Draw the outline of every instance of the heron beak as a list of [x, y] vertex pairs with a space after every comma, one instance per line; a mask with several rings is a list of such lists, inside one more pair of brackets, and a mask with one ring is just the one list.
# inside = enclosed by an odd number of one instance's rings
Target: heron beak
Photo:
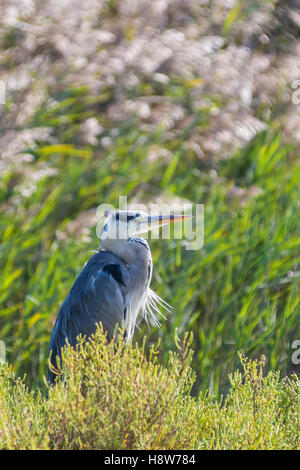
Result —
[[148, 225], [150, 225], [150, 229], [151, 229], [168, 224], [172, 223], [181, 222], [183, 221], [192, 219], [194, 217], [191, 215], [175, 215], [171, 214], [169, 215], [164, 215], [148, 216]]

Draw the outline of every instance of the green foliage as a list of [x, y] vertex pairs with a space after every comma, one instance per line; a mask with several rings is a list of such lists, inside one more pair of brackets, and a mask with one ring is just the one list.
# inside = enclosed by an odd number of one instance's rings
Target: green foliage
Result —
[[117, 343], [108, 343], [100, 328], [88, 343], [80, 339], [76, 351], [69, 347], [64, 348], [60, 379], [47, 390], [29, 391], [22, 380], [16, 379], [10, 367], [2, 361], [0, 372], [0, 449], [209, 449], [299, 449], [299, 381], [296, 376], [281, 381], [278, 373], [263, 374], [264, 362], [248, 361], [241, 355], [242, 371], [236, 372], [231, 378], [231, 388], [223, 403], [203, 392], [197, 399], [191, 395], [191, 389], [196, 377], [190, 366], [192, 355], [190, 348], [192, 337], [186, 334], [181, 342], [176, 336], [177, 353], [170, 352], [166, 366], [162, 366], [157, 359], [158, 349], [154, 346], [146, 356], [144, 348], [137, 345], [126, 347], [120, 333]]
[[[291, 362], [292, 342], [300, 338], [299, 180], [300, 176], [296, 106], [289, 98], [291, 77], [297, 77], [297, 70], [287, 71], [298, 58], [299, 30], [295, 2], [239, 0], [228, 2], [162, 2], [161, 8], [152, 8], [150, 1], [128, 9], [129, 2], [111, 0], [99, 6], [87, 1], [84, 10], [63, 6], [60, 14], [46, 2], [10, 11], [9, 0], [0, 6], [1, 81], [7, 82], [6, 103], [0, 107], [0, 448], [176, 448], [225, 449], [299, 448], [299, 380], [287, 377], [300, 369]], [[57, 312], [83, 266], [98, 246], [94, 217], [98, 204], [107, 203], [118, 207], [118, 197], [128, 195], [129, 202], [186, 201], [205, 204], [205, 238], [202, 250], [186, 251], [180, 240], [149, 240], [154, 259], [153, 290], [175, 307], [159, 329], [148, 331], [143, 323], [135, 338], [139, 345], [126, 349], [106, 344], [101, 335], [85, 349], [65, 352], [64, 379], [49, 391], [41, 385], [47, 366], [48, 344]], [[173, 338], [191, 330], [193, 354]], [[250, 360], [238, 356], [242, 350]]]
[[[234, 59], [238, 51], [232, 44], [241, 44], [243, 57], [246, 49], [255, 56], [264, 47], [270, 52], [262, 58], [263, 65], [279, 46], [276, 31], [271, 32], [272, 42], [256, 47], [258, 30], [268, 32], [281, 10], [284, 2], [237, 1], [226, 9], [216, 2], [198, 11], [197, 3], [169, 9], [166, 23], [160, 18], [155, 34], [178, 28], [181, 34], [189, 24], [200, 27], [194, 40], [221, 35], [225, 56], [203, 51], [206, 60], [211, 60], [211, 88], [207, 76], [201, 77], [192, 66], [181, 66], [187, 73], [181, 75], [176, 67], [169, 72], [168, 63], [160, 63], [166, 81], [157, 81], [157, 77], [125, 68], [121, 75], [110, 72], [108, 82], [88, 70], [102, 70], [101, 63], [93, 64], [93, 54], [81, 54], [87, 60], [86, 75], [68, 62], [54, 46], [55, 41], [39, 23], [44, 14], [38, 13], [35, 36], [30, 35], [30, 27], [22, 31], [6, 22], [0, 46], [6, 52], [3, 67], [9, 67], [13, 84], [19, 72], [15, 68], [23, 60], [31, 74], [29, 91], [40, 90], [38, 101], [29, 94], [26, 101], [34, 107], [21, 119], [15, 119], [13, 112], [23, 108], [25, 89], [10, 95], [8, 90], [7, 104], [1, 108], [1, 132], [12, 134], [18, 143], [23, 132], [40, 131], [40, 135], [34, 134], [1, 166], [0, 185], [0, 331], [1, 357], [5, 356], [17, 375], [26, 374], [26, 384], [41, 380], [46, 369], [49, 339], [58, 310], [73, 284], [75, 278], [99, 244], [94, 223], [87, 227], [85, 213], [95, 213], [99, 203], [110, 203], [117, 207], [119, 195], [127, 195], [130, 202], [154, 202], [161, 197], [171, 203], [177, 198], [205, 204], [205, 237], [203, 250], [186, 251], [179, 240], [150, 240], [154, 261], [153, 289], [175, 307], [160, 328], [136, 333], [137, 340], [147, 334], [147, 349], [161, 339], [160, 360], [167, 364], [169, 351], [175, 349], [174, 331], [193, 331], [193, 367], [202, 386], [219, 395], [228, 389], [228, 373], [238, 367], [237, 352], [242, 349], [251, 359], [265, 354], [267, 369], [288, 374], [295, 370], [291, 362], [291, 342], [300, 338], [299, 253], [299, 150], [281, 137], [279, 117], [283, 103], [279, 106], [275, 97], [266, 95], [272, 106], [267, 106], [259, 99], [269, 91], [257, 90], [249, 113], [263, 122], [269, 130], [255, 134], [251, 126], [245, 137], [242, 124], [246, 104], [242, 103], [241, 114], [229, 110], [240, 107], [245, 74], [233, 74], [226, 59], [223, 65], [228, 77], [237, 83], [236, 96], [228, 94], [232, 84], [221, 80], [226, 73], [214, 73], [213, 64], [232, 56], [233, 67], [238, 67]], [[113, 53], [125, 34], [129, 43], [138, 34], [129, 16], [118, 22], [121, 2], [111, 1], [103, 8], [100, 24], [92, 20], [95, 30], [101, 30], [103, 21], [119, 40], [110, 45], [99, 45], [95, 58], [105, 48], [116, 58], [125, 54]], [[227, 134], [226, 120], [235, 122], [233, 135], [241, 135], [241, 142], [226, 149], [226, 158], [204, 151], [218, 134]], [[129, 102], [149, 104], [152, 115], [147, 119], [133, 113], [123, 115], [122, 103]], [[101, 129], [94, 139], [85, 141], [85, 124], [91, 116]], [[36, 63], [45, 64], [50, 80], [34, 68]], [[266, 16], [265, 22], [257, 29], [255, 12]], [[55, 13], [53, 30], [60, 26], [60, 34], [66, 34], [64, 23], [59, 24]], [[125, 84], [124, 78], [132, 75], [137, 78], [133, 85]], [[36, 36], [36, 47], [22, 49], [22, 44], [32, 44]], [[87, 30], [88, 42], [99, 35]], [[81, 25], [80, 11], [72, 24]], [[170, 122], [165, 122], [171, 105]], [[259, 76], [259, 82], [270, 82]], [[271, 21], [273, 8], [276, 14]]]
[[[147, 334], [149, 347], [160, 337], [164, 361], [169, 350], [174, 348], [173, 336], [176, 328], [193, 330], [194, 336], [194, 367], [204, 386], [211, 386], [216, 394], [226, 386], [228, 373], [237, 365], [237, 351], [242, 349], [249, 355], [265, 354], [270, 368], [289, 372], [292, 340], [299, 338], [299, 239], [298, 194], [299, 168], [293, 147], [281, 142], [279, 135], [262, 132], [245, 148], [217, 165], [221, 185], [206, 170], [200, 170], [197, 155], [184, 149], [185, 132], [177, 141], [170, 140], [159, 128], [148, 134], [140, 130], [134, 120], [122, 125], [118, 136], [111, 139], [111, 147], [105, 151], [95, 146], [77, 151], [75, 144], [52, 146], [44, 142], [33, 151], [38, 161], [27, 164], [30, 171], [37, 170], [41, 158], [47, 160], [47, 166], [56, 170], [40, 178], [28, 195], [24, 193], [28, 180], [15, 169], [7, 170], [0, 182], [0, 195], [4, 210], [0, 212], [0, 338], [5, 342], [7, 357], [19, 375], [27, 373], [29, 381], [35, 380], [45, 372], [48, 345], [54, 319], [76, 276], [99, 243], [94, 228], [68, 233], [68, 226], [86, 210], [95, 210], [98, 204], [104, 202], [118, 205], [118, 195], [129, 195], [129, 200], [150, 200], [162, 194], [170, 198], [181, 197], [205, 205], [205, 238], [203, 250], [186, 251], [179, 241], [150, 240], [154, 258], [153, 288], [175, 308], [160, 329]], [[154, 150], [168, 149], [173, 155], [170, 165], [165, 159], [158, 158], [148, 162], [145, 172], [145, 157]], [[60, 143], [69, 140], [62, 125], [54, 128]], [[85, 108], [80, 90], [77, 104]]]

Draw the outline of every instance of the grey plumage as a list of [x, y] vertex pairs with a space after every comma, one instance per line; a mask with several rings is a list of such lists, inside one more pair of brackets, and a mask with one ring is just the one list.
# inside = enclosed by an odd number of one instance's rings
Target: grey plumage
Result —
[[[65, 345], [67, 340], [70, 345], [75, 346], [78, 334], [89, 336], [95, 332], [96, 324], [101, 321], [104, 329], [108, 332], [109, 340], [116, 325], [121, 325], [126, 315], [126, 306], [124, 300], [124, 288], [123, 284], [127, 276], [125, 263], [111, 253], [100, 251], [90, 259], [76, 279], [74, 284], [63, 304], [60, 309], [52, 334], [49, 346], [49, 352], [51, 352], [51, 362], [54, 367], [57, 367], [56, 356], [61, 357], [61, 348]], [[107, 269], [108, 266], [117, 266], [121, 274], [121, 284]], [[52, 383], [56, 375], [49, 369], [48, 372], [48, 381]]]

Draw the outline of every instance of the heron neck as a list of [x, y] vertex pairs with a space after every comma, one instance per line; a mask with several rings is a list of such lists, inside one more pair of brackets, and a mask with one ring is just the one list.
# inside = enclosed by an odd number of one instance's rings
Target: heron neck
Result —
[[122, 259], [126, 264], [130, 265], [137, 261], [137, 255], [136, 250], [134, 246], [128, 243], [128, 240], [120, 239], [114, 239], [106, 238], [101, 240], [100, 246], [104, 248], [105, 250], [110, 252]]

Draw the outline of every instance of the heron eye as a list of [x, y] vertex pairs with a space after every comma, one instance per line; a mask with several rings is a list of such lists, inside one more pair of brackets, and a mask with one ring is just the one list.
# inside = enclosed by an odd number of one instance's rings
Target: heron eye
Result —
[[103, 228], [103, 230], [105, 233], [108, 229], [108, 225], [106, 223]]

